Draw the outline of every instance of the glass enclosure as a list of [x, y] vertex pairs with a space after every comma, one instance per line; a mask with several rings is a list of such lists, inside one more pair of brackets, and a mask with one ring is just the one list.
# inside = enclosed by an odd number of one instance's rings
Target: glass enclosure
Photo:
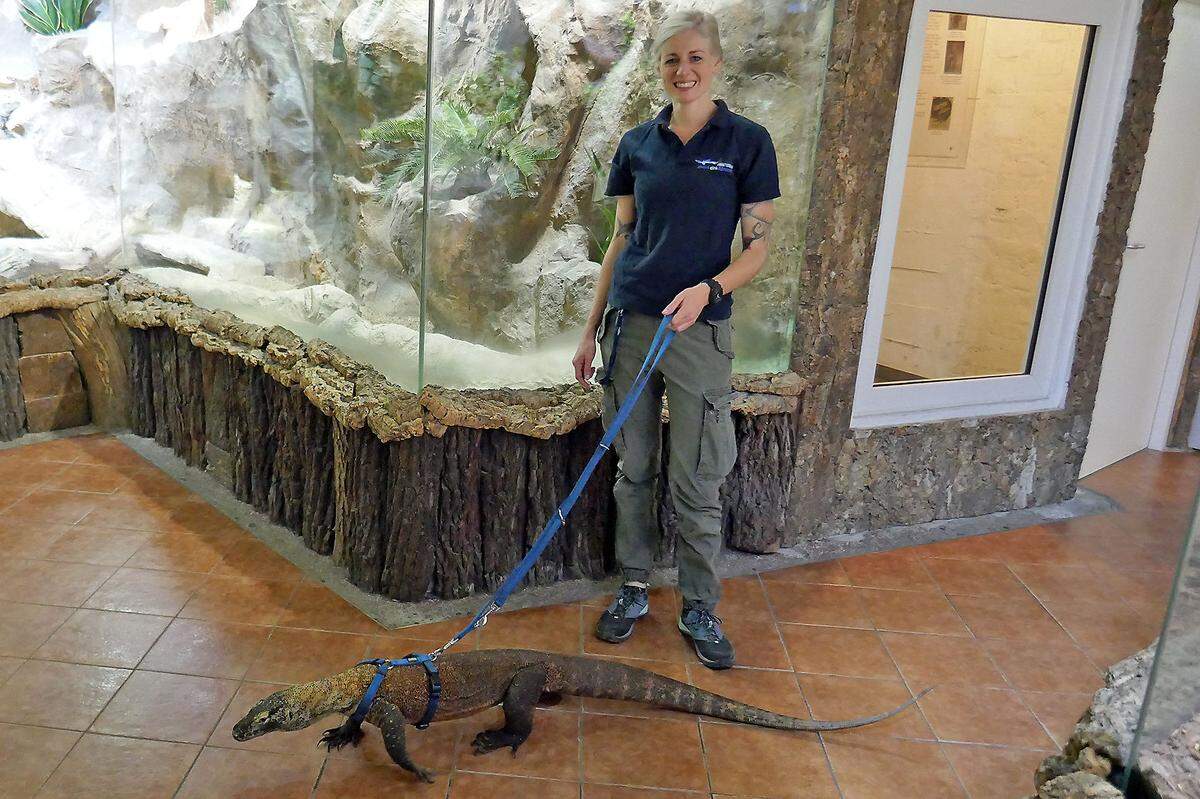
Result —
[[[1200, 662], [1200, 520], [1194, 512], [1192, 521], [1183, 545], [1163, 628], [1158, 642], [1149, 682], [1132, 748], [1131, 762], [1157, 775], [1174, 774], [1180, 782], [1175, 788], [1182, 790], [1188, 787], [1182, 781], [1195, 778], [1195, 762], [1200, 756]], [[1160, 776], [1152, 777], [1153, 787], [1146, 785], [1144, 778], [1134, 775], [1129, 786], [1129, 797], [1162, 795], [1164, 786]], [[1193, 764], [1190, 773], [1182, 767], [1189, 758]]]
[[[49, 35], [32, 33], [7, 3], [0, 17], [0, 120], [5, 120], [4, 183], [29, 186], [0, 194], [0, 228], [37, 215], [39, 175], [70, 215], [46, 208], [35, 232], [95, 262], [105, 246], [111, 260], [190, 293], [197, 303], [330, 341], [411, 390], [428, 383], [457, 387], [534, 386], [566, 383], [613, 224], [614, 201], [601, 196], [608, 166], [622, 132], [656, 114], [666, 101], [649, 48], [659, 20], [694, 3], [635, 0], [360, 0], [318, 4], [287, 0], [107, 0], [95, 3], [82, 29]], [[787, 369], [833, 1], [755, 3], [745, 0], [703, 3], [722, 24], [725, 66], [715, 94], [771, 131], [779, 158], [782, 189], [771, 256], [761, 275], [735, 298], [737, 369], [747, 373]]]
[[1091, 30], [1088, 26], [933, 11], [927, 18], [923, 55], [874, 384], [878, 385], [1021, 374], [1029, 371], [1084, 76]]

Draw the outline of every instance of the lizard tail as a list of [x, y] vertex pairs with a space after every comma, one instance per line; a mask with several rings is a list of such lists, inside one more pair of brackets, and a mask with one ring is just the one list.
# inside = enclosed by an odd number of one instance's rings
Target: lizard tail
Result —
[[844, 720], [810, 720], [780, 714], [734, 700], [646, 670], [611, 661], [594, 658], [562, 656], [560, 666], [564, 680], [563, 693], [579, 696], [634, 701], [658, 707], [775, 729], [806, 731], [832, 731], [866, 726], [896, 716], [933, 689], [929, 687], [897, 707], [876, 715]]

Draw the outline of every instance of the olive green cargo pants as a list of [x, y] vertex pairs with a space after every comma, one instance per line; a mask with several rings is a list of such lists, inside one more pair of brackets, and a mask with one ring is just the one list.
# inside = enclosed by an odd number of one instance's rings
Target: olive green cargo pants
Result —
[[[661, 466], [661, 400], [665, 391], [669, 413], [668, 481], [678, 521], [677, 558], [680, 590], [686, 603], [714, 609], [721, 593], [714, 566], [722, 544], [722, 509], [719, 491], [736, 458], [736, 439], [731, 413], [732, 340], [730, 319], [711, 322], [699, 321], [675, 337], [613, 444], [619, 460], [614, 494], [617, 507], [615, 539], [616, 557], [626, 581], [644, 582], [653, 566], [659, 539], [655, 502]], [[637, 375], [662, 318], [608, 308], [596, 333], [604, 365], [599, 377], [604, 388], [603, 420], [607, 429]]]

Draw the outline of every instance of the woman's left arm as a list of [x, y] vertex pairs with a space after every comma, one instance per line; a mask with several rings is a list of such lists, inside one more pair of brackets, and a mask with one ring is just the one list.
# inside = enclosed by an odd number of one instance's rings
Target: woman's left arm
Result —
[[740, 222], [742, 235], [743, 251], [729, 266], [715, 277], [726, 294], [746, 285], [757, 275], [766, 261], [769, 245], [769, 236], [775, 216], [774, 200], [760, 202], [742, 204]]
[[[742, 234], [743, 251], [734, 261], [714, 278], [722, 287], [723, 292], [727, 294], [747, 284], [758, 274], [766, 260], [769, 246], [769, 236], [775, 213], [773, 200], [742, 204], [740, 222]], [[677, 332], [682, 332], [693, 324], [707, 305], [709, 296], [708, 287], [702, 283], [680, 292], [663, 311], [663, 315], [674, 314], [671, 327]]]

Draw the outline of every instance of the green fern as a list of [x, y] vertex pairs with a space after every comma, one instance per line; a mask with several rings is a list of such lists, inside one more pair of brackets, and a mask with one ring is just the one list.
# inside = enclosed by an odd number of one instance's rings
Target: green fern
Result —
[[[533, 144], [534, 131], [530, 127], [516, 124], [520, 111], [520, 96], [508, 91], [499, 93], [491, 112], [484, 114], [470, 107], [461, 97], [447, 98], [436, 106], [430, 122], [434, 145], [430, 160], [431, 176], [453, 180], [462, 175], [481, 175], [494, 170], [496, 181], [513, 197], [529, 192], [538, 172], [540, 162], [557, 158], [560, 152], [554, 147], [540, 147]], [[419, 177], [424, 164], [426, 142], [424, 120], [413, 118], [393, 118], [381, 121], [362, 131], [361, 136], [366, 146], [373, 149], [376, 159], [373, 165], [381, 171], [379, 190], [390, 202], [399, 184]]]
[[19, 0], [20, 4], [19, 14], [23, 22], [30, 30], [43, 35], [53, 35], [82, 29], [85, 25], [84, 20], [92, 0]]
[[[524, 56], [520, 47], [509, 53], [496, 54], [486, 71], [446, 87], [435, 102], [430, 121], [432, 148], [429, 160], [432, 179], [453, 182], [460, 177], [491, 177], [513, 197], [529, 192], [538, 176], [540, 162], [557, 158], [560, 152], [555, 148], [535, 146], [536, 131], [520, 122], [528, 90], [523, 74]], [[380, 121], [362, 131], [363, 145], [375, 156], [372, 165], [380, 173], [379, 190], [389, 201], [394, 197], [395, 189], [404, 182], [420, 177], [425, 158], [425, 120], [420, 118], [393, 118]]]

